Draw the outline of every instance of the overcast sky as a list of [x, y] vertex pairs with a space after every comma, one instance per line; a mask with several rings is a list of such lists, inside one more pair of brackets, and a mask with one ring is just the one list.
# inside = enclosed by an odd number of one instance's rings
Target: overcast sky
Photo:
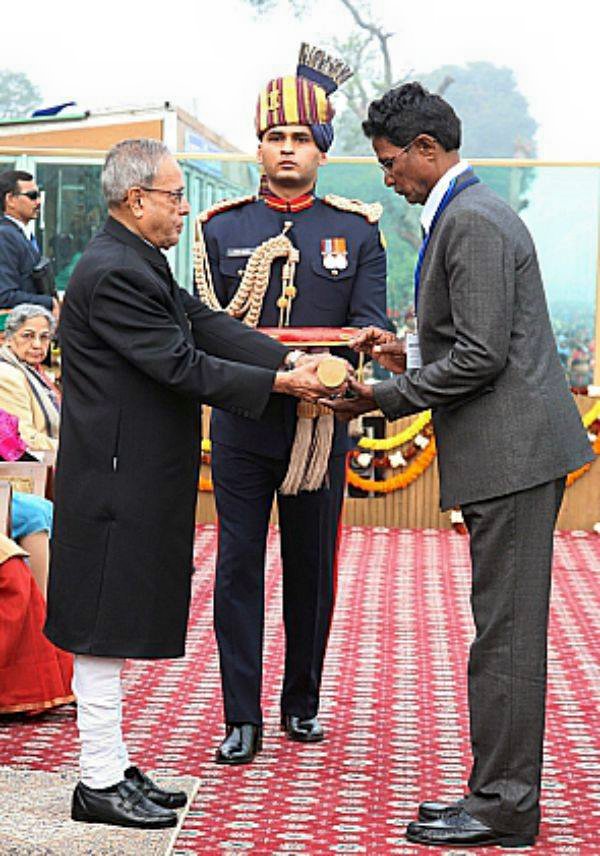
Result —
[[[80, 0], [53, 0], [33, 5], [33, 23], [25, 25], [18, 37], [4, 38], [0, 66], [25, 72], [40, 89], [46, 104], [75, 99], [81, 107], [172, 101], [188, 108], [195, 104], [198, 118], [246, 151], [254, 148], [252, 129], [254, 104], [260, 86], [273, 75], [294, 73], [299, 43], [303, 40], [318, 44], [335, 36], [345, 37], [354, 24], [338, 0], [317, 0], [301, 21], [295, 18], [282, 0], [280, 10], [258, 19], [243, 0], [180, 0], [175, 4], [104, 0], [102, 4], [83, 7]], [[390, 44], [397, 77], [409, 70], [426, 72], [442, 64], [483, 60], [513, 68], [520, 89], [530, 103], [530, 112], [540, 125], [537, 136], [539, 158], [600, 161], [600, 60], [599, 56], [600, 4], [597, 0], [573, 0], [554, 9], [549, 3], [503, 0], [493, 3], [480, 0], [431, 0], [426, 4], [396, 0], [372, 0], [384, 25], [396, 34]]]

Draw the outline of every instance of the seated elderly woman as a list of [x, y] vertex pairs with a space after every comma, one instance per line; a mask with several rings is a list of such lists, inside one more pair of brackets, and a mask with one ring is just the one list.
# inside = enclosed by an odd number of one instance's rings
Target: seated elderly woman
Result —
[[5, 343], [0, 349], [0, 407], [18, 418], [20, 435], [28, 448], [35, 451], [56, 449], [58, 444], [59, 412], [60, 402], [58, 390], [40, 365], [47, 355], [55, 326], [55, 321], [51, 313], [42, 306], [31, 304], [19, 304], [7, 316], [5, 331]]

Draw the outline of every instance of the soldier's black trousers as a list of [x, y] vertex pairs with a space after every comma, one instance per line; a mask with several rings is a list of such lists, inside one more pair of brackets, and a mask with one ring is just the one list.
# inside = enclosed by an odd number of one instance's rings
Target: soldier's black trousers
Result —
[[[219, 537], [214, 606], [215, 627], [219, 649], [226, 723], [262, 723], [261, 694], [264, 623], [264, 564], [269, 518], [275, 492], [285, 476], [287, 461], [272, 459], [213, 442], [212, 451], [213, 478], [219, 525]], [[278, 504], [283, 572], [283, 614], [286, 638], [285, 672], [281, 697], [281, 713], [307, 718], [314, 716], [318, 710], [322, 669], [334, 602], [337, 536], [343, 499], [345, 460], [342, 455], [330, 458], [327, 485], [318, 491], [291, 497], [278, 495]]]

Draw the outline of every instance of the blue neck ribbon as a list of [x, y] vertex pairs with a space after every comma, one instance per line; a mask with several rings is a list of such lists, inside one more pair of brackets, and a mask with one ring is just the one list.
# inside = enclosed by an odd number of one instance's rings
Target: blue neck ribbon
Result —
[[[420, 248], [414, 275], [414, 281], [415, 295], [414, 299], [415, 313], [417, 312], [421, 274], [423, 263], [427, 248], [435, 227], [442, 213], [454, 198], [461, 192], [468, 187], [480, 181], [469, 166], [460, 176], [453, 178], [442, 199], [433, 217], [428, 233], [425, 235]], [[457, 179], [465, 176], [469, 171], [471, 175], [457, 187]]]

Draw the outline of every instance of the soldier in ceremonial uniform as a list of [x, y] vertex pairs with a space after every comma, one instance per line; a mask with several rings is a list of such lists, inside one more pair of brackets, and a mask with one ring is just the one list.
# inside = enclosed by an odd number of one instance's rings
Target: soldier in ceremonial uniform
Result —
[[[322, 740], [325, 733], [317, 718], [322, 669], [335, 595], [336, 548], [343, 497], [347, 433], [326, 411], [297, 410], [296, 402], [288, 396], [273, 395], [260, 422], [215, 410], [212, 423], [212, 470], [220, 526], [215, 595], [215, 624], [220, 656], [227, 736], [215, 755], [218, 763], [235, 764], [252, 761], [262, 742], [261, 680], [264, 609], [264, 569], [266, 538], [273, 497], [277, 491], [283, 568], [283, 612], [286, 636], [285, 672], [281, 697], [281, 727], [290, 739], [305, 743]], [[256, 115], [258, 158], [264, 172], [260, 195], [219, 203], [199, 216], [196, 226], [195, 263], [196, 284], [201, 297], [213, 307], [220, 307], [249, 324], [264, 327], [328, 327], [386, 325], [386, 259], [377, 223], [382, 207], [334, 196], [319, 198], [315, 195], [317, 173], [333, 140], [331, 94], [351, 73], [344, 63], [303, 44], [296, 76], [272, 79], [260, 94]]]

